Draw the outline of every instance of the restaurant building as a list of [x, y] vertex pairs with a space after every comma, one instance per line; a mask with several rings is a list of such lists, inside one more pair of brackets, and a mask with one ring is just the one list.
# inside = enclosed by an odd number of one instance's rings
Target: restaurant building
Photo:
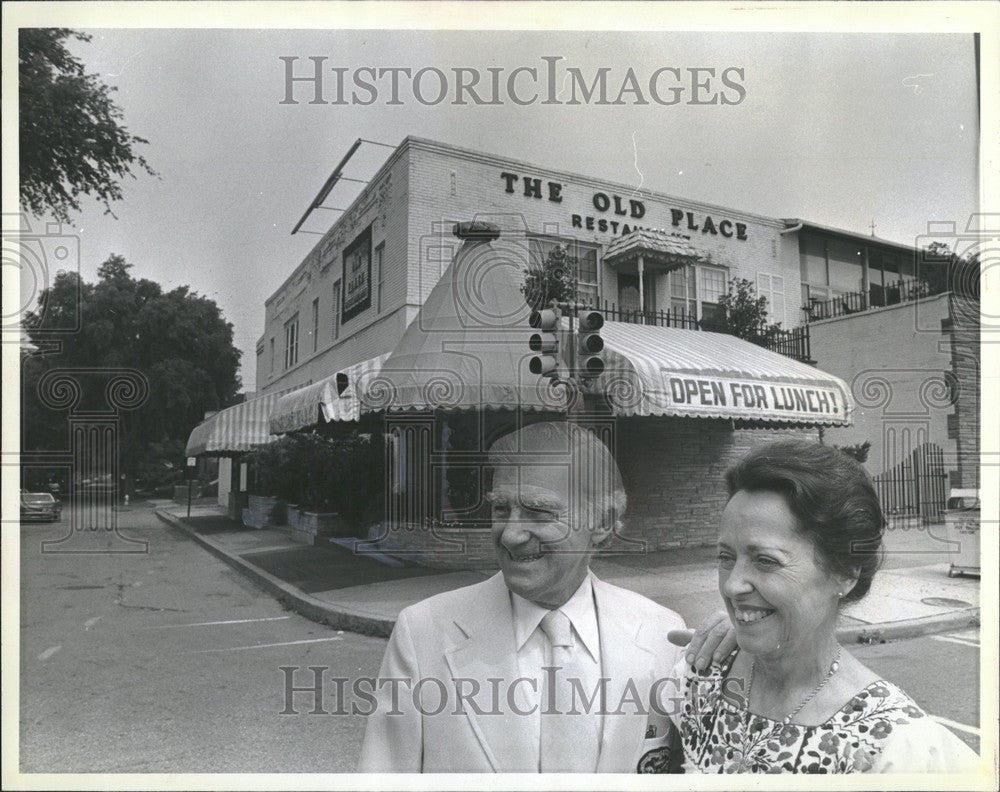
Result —
[[[818, 322], [833, 326], [846, 315], [832, 303], [864, 289], [870, 302], [856, 312], [869, 313], [888, 304], [895, 280], [915, 284], [914, 250], [797, 221], [765, 217], [408, 136], [265, 304], [265, 327], [256, 349], [258, 400], [267, 400], [271, 437], [333, 421], [377, 421], [391, 441], [389, 466], [395, 492], [419, 490], [425, 514], [448, 524], [463, 514], [449, 510], [444, 462], [450, 436], [468, 434], [468, 416], [476, 414], [479, 445], [511, 422], [559, 414], [559, 406], [535, 403], [539, 377], [529, 378], [526, 305], [519, 289], [528, 268], [562, 245], [575, 262], [579, 302], [602, 309], [610, 370], [599, 387], [630, 501], [626, 537], [643, 541], [648, 550], [715, 541], [716, 519], [723, 503], [722, 472], [752, 445], [780, 435], [816, 438], [849, 431], [855, 400], [851, 363], [824, 351], [842, 344], [836, 330], [823, 330], [823, 351], [812, 336]], [[749, 280], [768, 299], [769, 320], [787, 328], [766, 348], [711, 331], [720, 316], [719, 300], [733, 278]], [[470, 533], [460, 559], [438, 552], [444, 540], [432, 533], [402, 532], [396, 539], [421, 552], [423, 561], [458, 566], [488, 557], [490, 550]], [[484, 220], [500, 230], [500, 240], [462, 240], [452, 232], [461, 222]], [[492, 337], [490, 349], [473, 355], [478, 388], [461, 381], [467, 369], [447, 357]], [[220, 468], [220, 481], [239, 487], [238, 470]], [[460, 247], [475, 244], [480, 252], [458, 265]], [[331, 177], [313, 206], [321, 205], [348, 158]], [[227, 441], [241, 450], [260, 441], [259, 422], [250, 443]], [[438, 365], [453, 381], [429, 373]], [[431, 468], [414, 473], [414, 459]], [[499, 256], [498, 267], [481, 264]]]

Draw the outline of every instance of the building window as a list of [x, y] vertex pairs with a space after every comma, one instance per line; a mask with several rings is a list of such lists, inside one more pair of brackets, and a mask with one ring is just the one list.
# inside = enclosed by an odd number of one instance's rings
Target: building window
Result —
[[285, 370], [296, 365], [298, 361], [298, 329], [299, 319], [297, 314], [286, 322], [284, 326], [285, 335], [284, 352], [284, 363], [283, 367]]
[[339, 337], [341, 322], [341, 281], [337, 280], [333, 285], [332, 302], [332, 339], [336, 341]]
[[568, 257], [576, 259], [577, 293], [577, 300], [584, 304], [597, 307], [599, 303], [600, 291], [598, 256], [598, 247], [571, 239], [562, 239], [550, 237], [529, 237], [530, 266], [540, 268], [546, 260], [550, 252], [558, 246], [565, 247]]
[[376, 313], [380, 314], [382, 310], [383, 299], [384, 281], [383, 263], [384, 243], [382, 243], [374, 251], [376, 274]]
[[688, 265], [685, 267], [668, 273], [669, 292], [671, 297], [671, 312], [692, 317], [698, 320], [711, 322], [720, 319], [721, 309], [718, 303], [720, 297], [727, 292], [728, 269], [698, 265]]
[[273, 375], [275, 370], [275, 341], [274, 337], [271, 337], [269, 347], [270, 345], [270, 374]]
[[342, 280], [343, 302], [341, 309], [341, 321], [348, 321], [371, 307], [372, 287], [372, 262], [371, 225], [355, 238], [343, 252], [343, 271]]
[[758, 295], [767, 298], [767, 305], [768, 319], [770, 323], [785, 323], [785, 308], [784, 285], [783, 277], [765, 273], [758, 273], [758, 283], [757, 287]]
[[312, 303], [312, 351], [316, 352], [318, 348], [319, 322], [319, 299], [317, 296]]

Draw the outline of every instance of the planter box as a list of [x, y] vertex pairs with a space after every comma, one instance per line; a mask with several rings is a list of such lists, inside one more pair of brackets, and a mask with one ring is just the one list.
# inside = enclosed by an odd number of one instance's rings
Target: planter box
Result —
[[337, 513], [315, 513], [289, 507], [287, 525], [282, 527], [284, 531], [293, 541], [305, 544], [321, 544], [324, 537], [339, 537], [350, 536], [354, 534]]
[[320, 513], [301, 511], [299, 519], [299, 530], [307, 531], [315, 536], [334, 536], [341, 537], [352, 536], [353, 532], [344, 520], [340, 517], [339, 513], [328, 512]]
[[251, 512], [253, 527], [260, 527], [268, 525], [280, 526], [285, 524], [285, 503], [273, 496], [260, 496], [250, 494], [248, 498], [248, 506], [247, 511]]

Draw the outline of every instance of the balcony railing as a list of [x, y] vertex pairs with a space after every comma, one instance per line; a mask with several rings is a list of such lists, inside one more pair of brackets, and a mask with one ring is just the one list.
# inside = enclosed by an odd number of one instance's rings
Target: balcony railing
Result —
[[808, 305], [802, 307], [804, 321], [808, 322], [848, 315], [917, 300], [938, 293], [923, 281], [901, 280], [886, 286], [871, 286], [867, 292], [863, 291], [846, 293], [827, 300], [810, 298]]
[[[603, 307], [599, 308], [603, 313], [606, 320], [637, 324], [725, 333], [729, 332], [723, 326], [710, 320], [699, 320], [689, 312], [676, 310], [664, 311], [643, 311], [617, 308], [614, 303], [604, 302]], [[766, 331], [766, 326], [762, 324], [759, 332], [752, 337], [744, 339], [759, 346], [802, 362], [813, 364], [810, 352], [810, 340], [808, 324], [797, 328]]]

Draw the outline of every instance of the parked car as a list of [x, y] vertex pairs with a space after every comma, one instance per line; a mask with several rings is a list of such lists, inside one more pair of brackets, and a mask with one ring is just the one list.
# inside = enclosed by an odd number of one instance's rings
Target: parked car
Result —
[[34, 521], [57, 522], [61, 520], [62, 505], [51, 493], [41, 492], [37, 493], [27, 492], [22, 492], [20, 498], [20, 518], [22, 522]]

